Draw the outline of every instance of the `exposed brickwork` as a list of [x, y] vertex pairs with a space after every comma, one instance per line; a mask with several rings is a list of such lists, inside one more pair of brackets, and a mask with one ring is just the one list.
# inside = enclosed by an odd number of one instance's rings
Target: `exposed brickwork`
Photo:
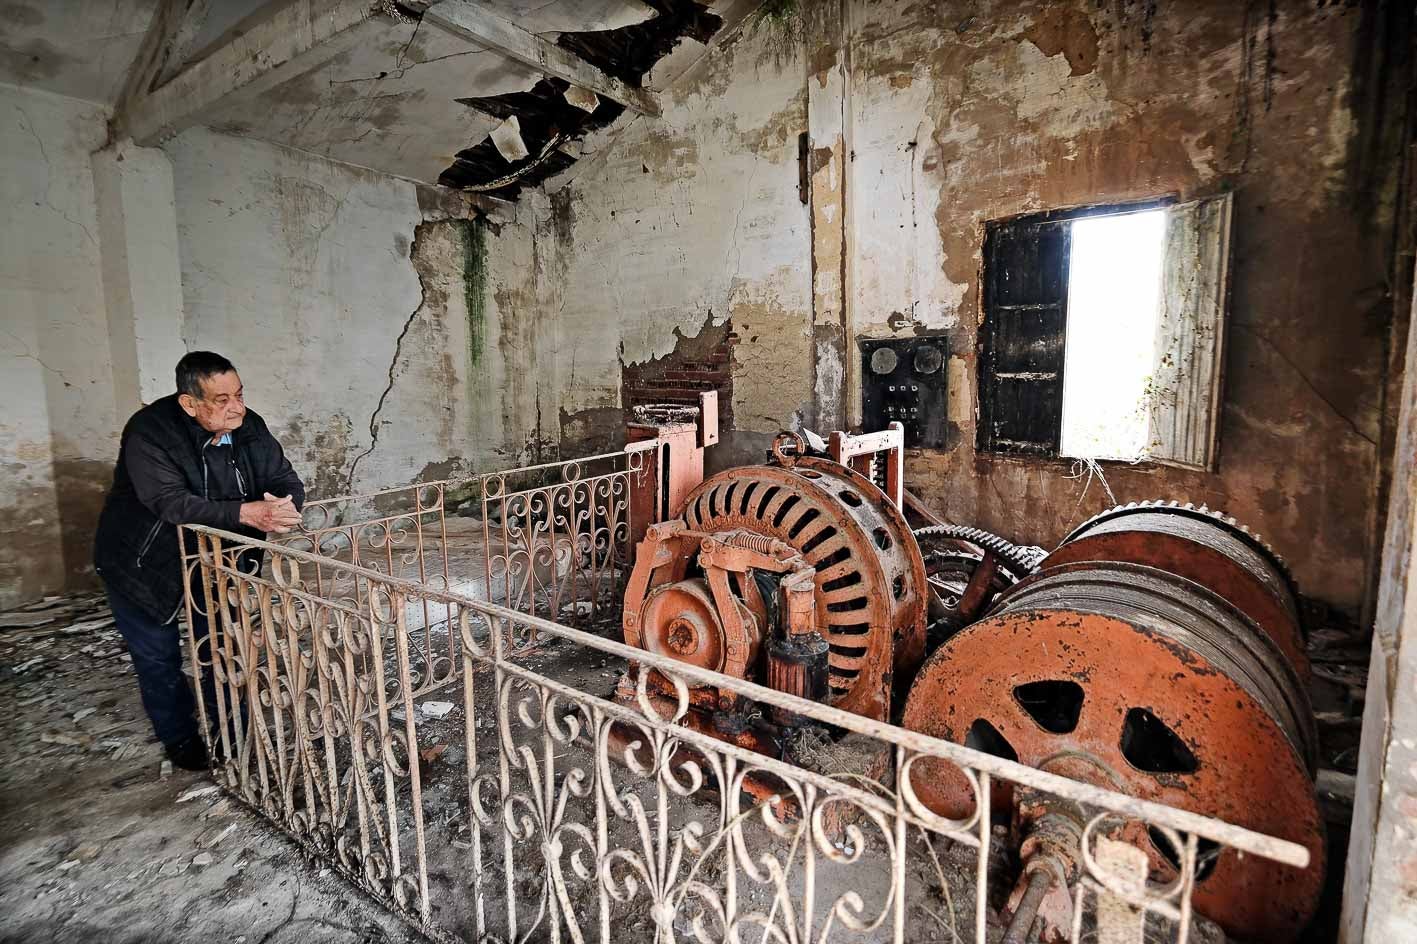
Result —
[[731, 321], [718, 326], [706, 325], [695, 338], [678, 335], [675, 349], [666, 356], [643, 363], [622, 365], [622, 404], [627, 411], [634, 406], [654, 403], [697, 404], [700, 392], [716, 389], [719, 394], [720, 428], [732, 430], [732, 348], [739, 338], [732, 330]]

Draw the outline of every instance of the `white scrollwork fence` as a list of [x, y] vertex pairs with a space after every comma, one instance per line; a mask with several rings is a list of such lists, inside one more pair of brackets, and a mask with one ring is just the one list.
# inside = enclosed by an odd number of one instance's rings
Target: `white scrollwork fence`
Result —
[[[284, 546], [438, 589], [461, 592], [565, 623], [585, 626], [608, 614], [616, 617], [635, 532], [631, 493], [655, 474], [658, 442], [635, 442], [616, 452], [453, 479], [436, 480], [370, 493], [335, 497], [306, 503], [302, 526], [275, 541]], [[321, 565], [313, 572], [316, 590], [334, 596], [361, 599], [365, 588], [356, 574]], [[446, 619], [447, 612], [422, 600], [414, 617], [425, 628]]]
[[[1064, 800], [1088, 812], [1071, 940], [1106, 932], [1109, 922], [1146, 926], [1151, 940], [1188, 940], [1200, 841], [1303, 868], [1306, 849], [1207, 818], [1141, 801], [624, 646], [614, 641], [472, 597], [305, 551], [195, 526], [183, 528], [189, 581], [189, 641], [195, 671], [215, 674], [215, 698], [199, 700], [202, 719], [211, 726], [218, 782], [364, 890], [438, 940], [611, 942], [646, 941], [987, 941], [1010, 878], [989, 813], [992, 788], [1004, 784]], [[748, 751], [680, 725], [693, 686], [711, 685], [812, 720], [878, 763], [848, 769], [827, 742], [814, 760], [799, 751], [789, 760]], [[1160, 830], [1181, 854], [1177, 878], [1162, 888], [1108, 864], [1099, 851], [1122, 822]], [[921, 804], [912, 788], [912, 769], [936, 758], [959, 768], [975, 793], [974, 811], [961, 821], [942, 818]], [[190, 629], [193, 610], [213, 615], [211, 634], [199, 642]], [[259, 552], [267, 558], [261, 574], [245, 573], [237, 558]], [[428, 661], [418, 651], [426, 632], [441, 657]], [[445, 617], [418, 625], [426, 605]]]
[[658, 442], [649, 440], [630, 444], [620, 451], [568, 461], [483, 474], [478, 480], [484, 530], [486, 598], [523, 613], [542, 615], [563, 623], [587, 624], [607, 614], [617, 618], [634, 536], [631, 493], [655, 473]]

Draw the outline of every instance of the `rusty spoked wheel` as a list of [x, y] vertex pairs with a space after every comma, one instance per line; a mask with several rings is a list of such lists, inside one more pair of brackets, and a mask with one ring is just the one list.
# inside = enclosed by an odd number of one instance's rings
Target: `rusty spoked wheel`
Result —
[[[1194, 907], [1239, 938], [1259, 940], [1290, 940], [1311, 918], [1323, 877], [1323, 831], [1310, 776], [1314, 745], [1313, 717], [1297, 675], [1273, 641], [1234, 607], [1203, 588], [1169, 573], [1133, 564], [1090, 564], [1054, 567], [1019, 583], [989, 617], [960, 631], [926, 660], [910, 692], [902, 722], [905, 727], [1084, 781], [1294, 841], [1310, 849], [1311, 866], [1301, 871], [1201, 843]], [[913, 770], [913, 787], [929, 808], [952, 818], [971, 814], [976, 800], [962, 772], [946, 761], [920, 761]], [[1167, 882], [1177, 877], [1177, 852], [1162, 835], [1134, 822], [1124, 834], [1147, 852], [1154, 881]], [[1006, 813], [1013, 800], [1004, 789], [991, 798]]]
[[739, 529], [781, 540], [797, 550], [816, 570], [819, 627], [829, 644], [829, 682], [831, 703], [845, 710], [881, 720], [891, 714], [890, 678], [910, 676], [923, 658], [925, 638], [925, 574], [916, 543], [901, 512], [866, 477], [828, 460], [785, 454], [780, 440], [773, 448], [781, 465], [729, 469], [706, 480], [686, 497], [683, 520], [691, 530], [712, 533]]
[[920, 547], [930, 588], [934, 592], [929, 629], [931, 646], [937, 644], [981, 616], [997, 597], [1025, 576], [1035, 571], [1044, 554], [1041, 549], [1016, 545], [990, 532], [958, 525], [936, 525], [917, 529], [913, 532]]

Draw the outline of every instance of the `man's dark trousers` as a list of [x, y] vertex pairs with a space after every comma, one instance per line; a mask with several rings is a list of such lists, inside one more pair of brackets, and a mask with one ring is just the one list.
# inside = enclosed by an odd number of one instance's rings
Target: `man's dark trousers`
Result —
[[[179, 620], [162, 625], [118, 592], [109, 588], [107, 594], [117, 628], [127, 643], [139, 684], [143, 706], [151, 721], [156, 737], [168, 748], [174, 747], [199, 733], [195, 699], [182, 667], [181, 638], [184, 634]], [[216, 707], [214, 678], [210, 666], [204, 666], [201, 674], [204, 700], [209, 722], [214, 728]], [[194, 608], [192, 615], [194, 637], [203, 655], [209, 655], [202, 644], [209, 633], [208, 618]]]

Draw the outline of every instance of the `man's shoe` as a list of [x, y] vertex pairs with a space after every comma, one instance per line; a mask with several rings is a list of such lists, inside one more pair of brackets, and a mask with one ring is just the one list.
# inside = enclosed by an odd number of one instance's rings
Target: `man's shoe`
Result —
[[167, 756], [175, 766], [185, 770], [194, 771], [199, 771], [208, 769], [210, 765], [207, 749], [199, 736], [193, 735], [175, 744], [164, 746]]

